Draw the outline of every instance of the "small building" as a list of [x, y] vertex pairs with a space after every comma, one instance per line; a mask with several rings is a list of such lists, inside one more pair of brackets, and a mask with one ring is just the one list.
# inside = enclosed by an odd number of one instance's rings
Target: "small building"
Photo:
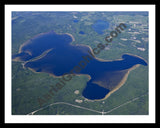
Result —
[[138, 47], [137, 49], [141, 51], [145, 51], [145, 48]]
[[75, 94], [79, 94], [79, 90], [75, 90], [74, 92]]
[[125, 38], [120, 38], [121, 40], [125, 41], [129, 40]]
[[84, 102], [83, 101], [83, 100], [76, 99], [75, 102], [80, 103]]

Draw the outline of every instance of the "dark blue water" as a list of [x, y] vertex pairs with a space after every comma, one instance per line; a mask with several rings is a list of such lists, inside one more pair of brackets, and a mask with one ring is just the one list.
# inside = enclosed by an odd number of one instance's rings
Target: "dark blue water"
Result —
[[84, 35], [86, 33], [82, 31], [79, 31], [79, 35], [80, 34]]
[[82, 95], [86, 98], [92, 100], [98, 99], [102, 99], [111, 91], [107, 89], [98, 85], [93, 83], [89, 81], [88, 83], [87, 81], [87, 85], [85, 89], [83, 90]]
[[73, 20], [74, 23], [78, 23], [80, 21], [76, 19]]
[[[85, 97], [89, 99], [100, 99], [104, 98], [107, 93], [119, 84], [119, 83], [123, 78], [129, 69], [133, 67], [133, 66], [137, 64], [141, 64], [146, 66], [147, 64], [143, 59], [137, 56], [126, 54], [122, 55], [122, 59], [120, 60], [110, 61], [106, 62], [97, 60], [93, 55], [90, 48], [86, 46], [74, 45], [69, 44], [73, 41], [73, 39], [70, 35], [64, 34], [56, 34], [54, 31], [50, 32], [35, 36], [35, 37], [25, 43], [21, 49], [21, 53], [12, 56], [13, 59], [20, 58], [18, 59], [26, 62], [24, 66], [27, 68], [30, 68], [37, 72], [44, 72], [52, 74], [57, 76], [61, 76], [66, 73], [69, 74], [86, 74], [90, 76], [91, 78], [89, 82], [87, 84], [82, 94]], [[36, 56], [41, 56], [37, 59], [33, 60]], [[42, 54], [46, 52], [46, 54]], [[32, 61], [28, 60], [32, 59]], [[44, 55], [42, 56], [39, 55]], [[94, 83], [99, 83], [97, 84]]]
[[92, 26], [92, 27], [94, 30], [95, 31], [99, 34], [103, 34], [104, 32], [103, 33], [104, 30], [109, 28], [109, 23], [106, 21], [101, 20], [97, 20]]

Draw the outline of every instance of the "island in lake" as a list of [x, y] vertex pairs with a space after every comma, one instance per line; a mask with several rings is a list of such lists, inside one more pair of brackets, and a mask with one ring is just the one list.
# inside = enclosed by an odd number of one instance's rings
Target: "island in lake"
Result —
[[[93, 51], [89, 46], [83, 45], [74, 45], [70, 44], [75, 40], [73, 36], [67, 33], [63, 34], [58, 34], [53, 31], [49, 32], [43, 33], [36, 36], [22, 44], [19, 49], [19, 53], [11, 57], [15, 61], [19, 61], [23, 62], [25, 68], [28, 68], [35, 72], [43, 72], [51, 74], [55, 77], [60, 77], [65, 75], [69, 77], [69, 75], [85, 75], [89, 76], [89, 80], [87, 84], [82, 93], [85, 98], [92, 100], [98, 100], [105, 99], [122, 86], [125, 82], [130, 71], [140, 65], [140, 64], [145, 66], [147, 65], [146, 61], [142, 58], [138, 56], [129, 54], [123, 54], [121, 59], [110, 61], [106, 60], [102, 60], [95, 57]], [[98, 24], [103, 24], [101, 20]], [[93, 26], [94, 30], [98, 26]]]

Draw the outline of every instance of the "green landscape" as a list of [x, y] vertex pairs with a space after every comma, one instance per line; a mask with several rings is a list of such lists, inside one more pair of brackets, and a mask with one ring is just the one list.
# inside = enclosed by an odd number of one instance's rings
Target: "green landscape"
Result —
[[[105, 100], [95, 101], [86, 99], [82, 96], [82, 92], [89, 78], [84, 75], [80, 75], [76, 76], [71, 80], [51, 98], [46, 95], [52, 86], [56, 84], [60, 78], [54, 77], [46, 73], [37, 73], [23, 67], [24, 62], [20, 62], [12, 61], [12, 115], [25, 115], [29, 114], [40, 115], [148, 115], [148, 66], [141, 66], [131, 71], [124, 85]], [[128, 27], [123, 31], [103, 50], [99, 54], [95, 55], [98, 58], [106, 60], [113, 60], [120, 59], [123, 54], [126, 53], [137, 55], [143, 58], [148, 62], [148, 45], [149, 41], [148, 36], [148, 12], [79, 12], [73, 11], [75, 12], [12, 12], [12, 55], [19, 53], [19, 47], [25, 42], [38, 34], [48, 32], [53, 30], [57, 33], [71, 33], [76, 40], [72, 43], [73, 45], [82, 44], [90, 46], [92, 49], [96, 47], [98, 43], [106, 44], [105, 37], [108, 36], [120, 23], [124, 23]], [[93, 30], [92, 26], [97, 20], [101, 20], [109, 22], [109, 28], [105, 30], [103, 34], [99, 34]], [[45, 97], [46, 103], [40, 106], [38, 99]], [[79, 34], [81, 30], [86, 34]]]

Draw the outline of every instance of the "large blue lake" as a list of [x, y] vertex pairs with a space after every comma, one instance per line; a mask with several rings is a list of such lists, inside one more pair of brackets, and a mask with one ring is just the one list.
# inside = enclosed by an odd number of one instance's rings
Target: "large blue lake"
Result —
[[105, 29], [108, 29], [109, 27], [109, 22], [101, 20], [97, 20], [92, 26], [92, 27], [94, 30], [95, 31], [99, 34], [103, 34]]
[[24, 61], [24, 66], [33, 70], [36, 72], [44, 72], [52, 74], [56, 76], [61, 76], [64, 74], [82, 74], [90, 76], [90, 80], [87, 82], [82, 94], [85, 98], [93, 100], [98, 99], [102, 99], [122, 81], [128, 71], [136, 65], [139, 64], [147, 66], [147, 64], [142, 58], [137, 56], [126, 54], [122, 55], [122, 59], [110, 61], [101, 61], [96, 58], [93, 54], [92, 49], [87, 46], [77, 45], [73, 45], [69, 44], [75, 39], [69, 34], [57, 34], [52, 31], [51, 32], [40, 34], [34, 37], [23, 44], [20, 48], [20, 53], [12, 56], [13, 59], [19, 61]]

